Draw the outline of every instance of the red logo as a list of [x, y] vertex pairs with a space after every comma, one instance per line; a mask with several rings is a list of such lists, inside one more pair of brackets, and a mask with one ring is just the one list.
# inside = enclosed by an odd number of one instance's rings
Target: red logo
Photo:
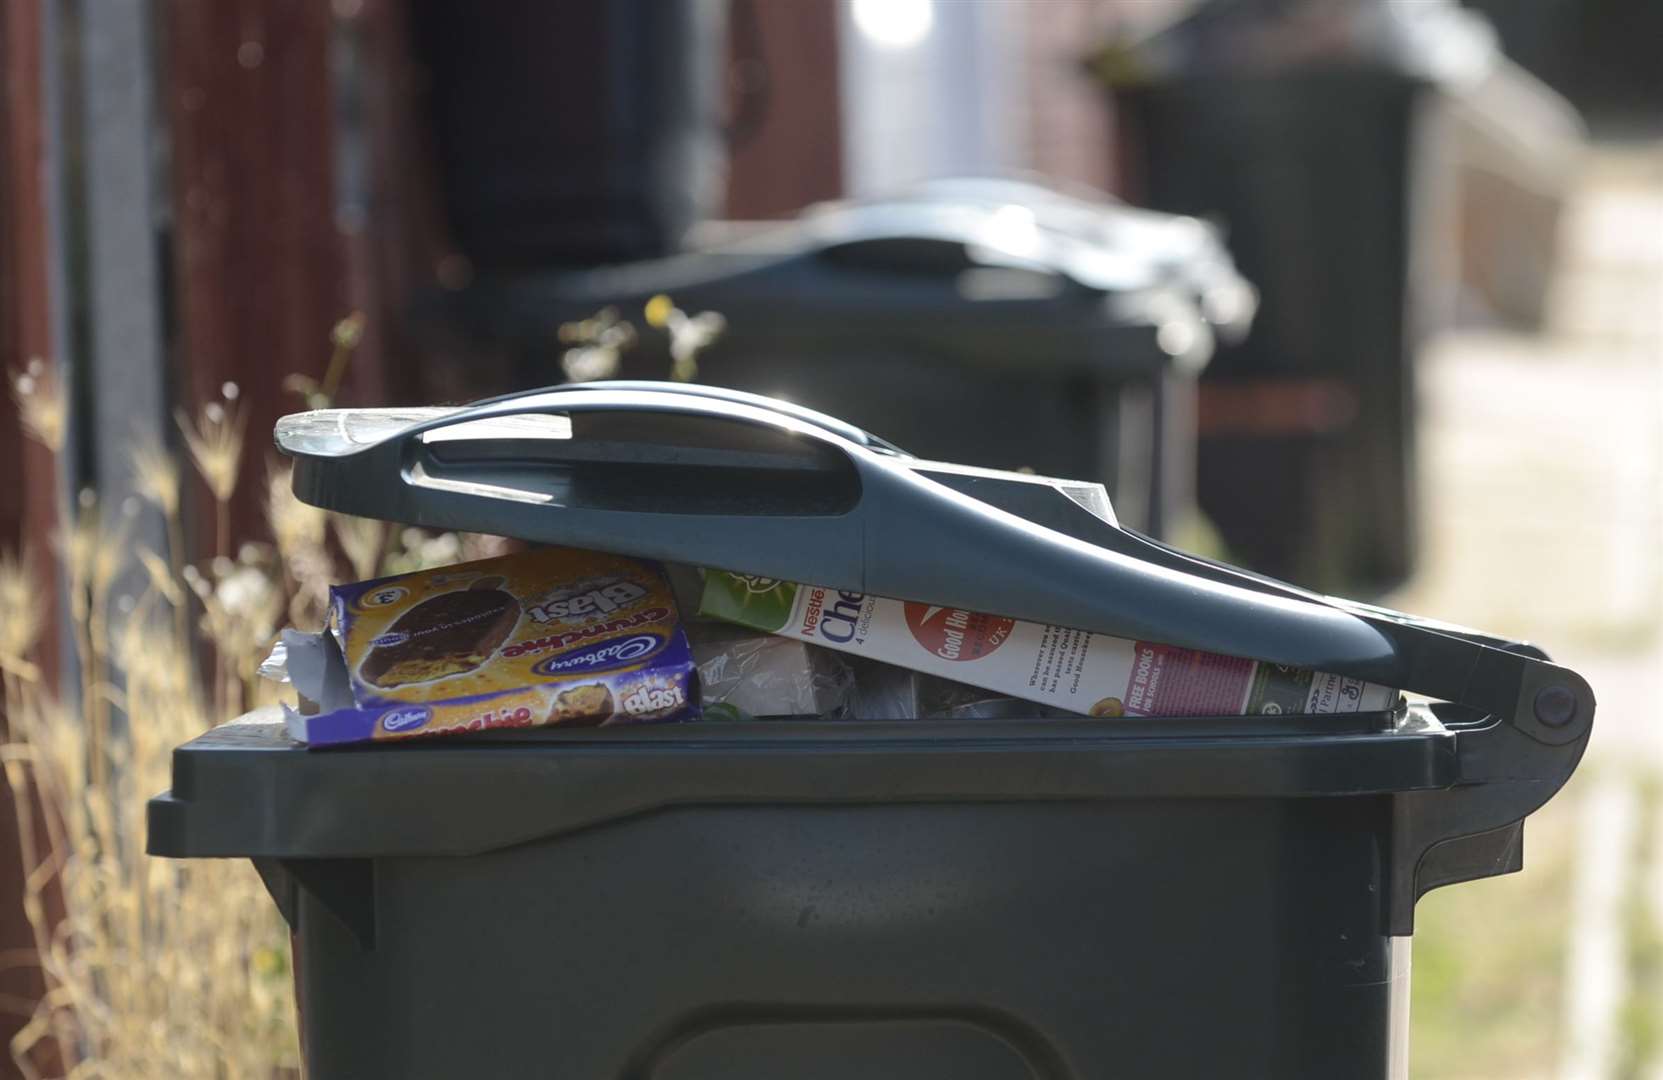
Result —
[[919, 644], [935, 655], [948, 660], [959, 661], [977, 660], [990, 654], [1007, 640], [1013, 631], [1015, 623], [1012, 619], [973, 612], [962, 609], [907, 602], [905, 606], [906, 623]]

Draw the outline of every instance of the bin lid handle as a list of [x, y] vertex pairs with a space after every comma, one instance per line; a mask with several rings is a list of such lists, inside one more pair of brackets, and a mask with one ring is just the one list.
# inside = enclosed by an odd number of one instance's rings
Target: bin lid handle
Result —
[[[828, 414], [777, 398], [709, 384], [642, 380], [599, 380], [559, 386], [559, 391], [612, 390], [660, 392], [724, 401], [769, 409], [819, 427], [866, 448], [906, 457], [914, 456], [888, 440]], [[468, 408], [527, 398], [543, 391], [532, 390], [515, 392], [473, 402]]]

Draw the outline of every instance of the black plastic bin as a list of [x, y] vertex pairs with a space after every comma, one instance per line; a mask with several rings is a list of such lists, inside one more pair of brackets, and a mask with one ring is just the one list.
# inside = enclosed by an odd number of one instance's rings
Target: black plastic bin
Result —
[[1262, 571], [1323, 588], [1381, 589], [1403, 580], [1412, 566], [1415, 538], [1413, 358], [1425, 325], [1410, 289], [1410, 244], [1425, 237], [1413, 232], [1407, 155], [1420, 92], [1415, 83], [1386, 74], [1319, 73], [1237, 85], [1229, 80], [1128, 91], [1120, 96], [1123, 117], [1144, 155], [1145, 195], [1154, 206], [1215, 214], [1230, 223], [1233, 248], [1244, 269], [1262, 288], [1262, 311], [1248, 340], [1217, 355], [1203, 392], [1219, 404], [1200, 433], [1197, 461], [1198, 502], [1239, 560]]
[[[919, 463], [826, 419], [718, 391], [611, 385], [509, 398], [468, 410], [306, 415], [279, 426], [304, 499], [421, 524], [476, 527], [947, 603], [1342, 673], [1440, 697], [1448, 703], [1389, 714], [1173, 719], [747, 723], [528, 732], [339, 751], [309, 751], [286, 740], [280, 724], [228, 724], [176, 751], [173, 789], [150, 803], [150, 852], [175, 857], [252, 857], [293, 928], [308, 1075], [327, 1078], [569, 1077], [632, 1080], [849, 1080], [1084, 1080], [1102, 1077], [1384, 1078], [1404, 1075], [1409, 941], [1415, 901], [1427, 888], [1519, 869], [1523, 818], [1559, 790], [1587, 743], [1595, 703], [1585, 682], [1528, 647], [1311, 594], [1182, 555], [1118, 528], [1069, 486]], [[494, 418], [558, 417], [559, 438], [505, 438]], [[1027, 508], [1049, 527], [1025, 524], [1011, 511]]]
[[[727, 329], [699, 358], [698, 381], [788, 398], [886, 435], [923, 457], [1103, 481], [1128, 522], [1155, 535], [1169, 535], [1194, 505], [1195, 378], [1212, 353], [1215, 337], [1245, 332], [1255, 300], [1212, 231], [1201, 222], [1085, 200], [1017, 181], [964, 180], [931, 184], [892, 199], [823, 206], [786, 225], [732, 227], [703, 249], [669, 259], [583, 271], [558, 271], [483, 279], [459, 294], [443, 294], [435, 311], [474, 338], [516, 349], [524, 383], [545, 384], [560, 372], [559, 327], [611, 306], [634, 318], [650, 298], [663, 293], [688, 312], [722, 313]], [[671, 364], [662, 339], [646, 334], [622, 359], [622, 378], [663, 378]]]
[[1452, 211], [1456, 159], [1451, 150], [1447, 90], [1480, 78], [1495, 60], [1493, 43], [1475, 18], [1441, 2], [1406, 5], [1373, 0], [1347, 5], [1278, 0], [1208, 2], [1146, 41], [1104, 54], [1099, 66], [1112, 85], [1123, 173], [1131, 195], [1157, 209], [1215, 219], [1226, 228], [1234, 257], [1262, 294], [1259, 316], [1244, 342], [1221, 349], [1205, 376], [1198, 462], [1198, 501], [1238, 559], [1259, 570], [1322, 589], [1380, 591], [1401, 582], [1412, 568], [1416, 549], [1415, 356], [1454, 305], [1456, 264]]
[[576, 265], [652, 257], [678, 249], [688, 229], [721, 206], [728, 154], [724, 96], [729, 14], [728, 0], [609, 0], [600, 4], [515, 0], [460, 5], [443, 0], [412, 0], [407, 17], [449, 233], [475, 266]]

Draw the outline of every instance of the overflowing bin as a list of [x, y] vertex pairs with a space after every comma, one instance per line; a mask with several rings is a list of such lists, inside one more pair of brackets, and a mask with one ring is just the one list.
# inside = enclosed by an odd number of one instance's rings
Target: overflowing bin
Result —
[[1311, 593], [1177, 552], [1125, 529], [1075, 486], [918, 461], [831, 418], [719, 389], [616, 384], [530, 393], [456, 409], [312, 413], [286, 419], [277, 430], [301, 498], [323, 507], [425, 526], [471, 529], [933, 604], [1323, 672], [1432, 698], [1407, 707], [1312, 716], [1270, 709], [1251, 716], [1014, 718], [974, 721], [719, 722], [506, 732], [324, 751], [295, 745], [279, 723], [230, 723], [176, 750], [172, 790], [150, 802], [149, 850], [158, 856], [252, 858], [293, 930], [305, 1058], [311, 1077], [557, 1076], [713, 1080], [804, 1078], [1388, 1077], [1404, 1075], [1409, 942], [1416, 899], [1430, 888], [1519, 869], [1523, 819], [1565, 783], [1589, 738], [1595, 703], [1587, 683], [1529, 646]]
[[[663, 294], [691, 313], [708, 310], [724, 315], [726, 330], [699, 357], [699, 381], [791, 399], [887, 436], [923, 457], [1104, 481], [1129, 525], [1166, 537], [1194, 506], [1195, 381], [1219, 337], [1236, 337], [1251, 323], [1256, 300], [1214, 232], [1203, 223], [1005, 180], [936, 181], [895, 197], [818, 206], [792, 222], [707, 229], [704, 247], [670, 258], [602, 268], [497, 276], [440, 299], [444, 319], [516, 351], [526, 383], [545, 383], [560, 367], [556, 326], [588, 318], [607, 305], [630, 313]], [[645, 339], [622, 357], [622, 377], [661, 377], [671, 366], [664, 349]]]

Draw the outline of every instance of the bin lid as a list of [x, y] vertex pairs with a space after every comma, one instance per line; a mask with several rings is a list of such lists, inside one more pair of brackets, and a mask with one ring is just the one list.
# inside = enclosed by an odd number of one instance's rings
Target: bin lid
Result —
[[1593, 717], [1594, 699], [1587, 682], [1530, 647], [1307, 591], [1182, 553], [1118, 526], [1083, 485], [920, 462], [837, 420], [754, 395], [678, 384], [598, 383], [521, 393], [451, 409], [323, 410], [284, 417], [275, 430], [278, 448], [294, 459], [294, 491], [301, 500], [327, 509], [421, 526], [474, 531], [700, 566], [970, 610], [1344, 675], [1462, 704], [1505, 719], [1541, 742], [1559, 746], [1581, 737]]
[[656, 295], [671, 295], [683, 309], [720, 311], [728, 325], [715, 349], [768, 348], [825, 354], [885, 342], [951, 358], [955, 364], [1042, 372], [1062, 370], [1141, 376], [1170, 369], [1196, 374], [1212, 356], [1216, 337], [1238, 341], [1250, 326], [1257, 298], [1209, 227], [1190, 219], [1069, 196], [1033, 183], [963, 180], [922, 185], [881, 198], [818, 204], [791, 221], [758, 228], [730, 223], [701, 249], [661, 259], [619, 265], [482, 278], [460, 292], [434, 293], [430, 309], [487, 339], [521, 342], [536, 350], [550, 347], [549, 326], [587, 318], [603, 307], [638, 308]]
[[1042, 227], [1132, 258], [1159, 282], [1172, 284], [1189, 296], [1217, 335], [1229, 343], [1239, 342], [1250, 329], [1258, 304], [1257, 290], [1238, 273], [1218, 227], [1200, 219], [1129, 206], [1108, 193], [1074, 184], [1066, 190], [1022, 176], [992, 177], [949, 177], [926, 181], [896, 197], [896, 202], [953, 201], [995, 209], [1014, 208], [1031, 213]]

